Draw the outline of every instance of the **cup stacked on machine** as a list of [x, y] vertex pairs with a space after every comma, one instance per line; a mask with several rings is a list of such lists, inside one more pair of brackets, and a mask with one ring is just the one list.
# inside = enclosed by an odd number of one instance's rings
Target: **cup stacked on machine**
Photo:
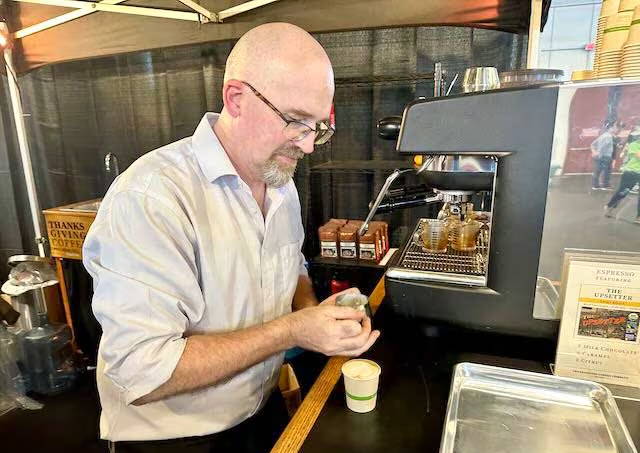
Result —
[[356, 259], [379, 262], [385, 255], [389, 248], [388, 227], [387, 222], [375, 221], [370, 222], [367, 232], [360, 236], [358, 231], [364, 222], [361, 220], [331, 219], [318, 229], [321, 253], [323, 257], [335, 258]]
[[636, 7], [640, 5], [640, 0], [620, 0], [619, 3], [618, 7], [618, 11], [619, 13], [624, 12], [633, 12]]
[[[626, 10], [613, 15], [608, 16], [606, 22], [605, 29], [603, 33], [602, 50], [598, 60], [597, 78], [615, 78], [620, 77], [623, 49], [628, 37], [633, 14], [633, 11]], [[620, 3], [622, 8], [623, 2]]]
[[594, 66], [594, 70], [597, 73], [599, 65], [599, 61], [602, 51], [602, 42], [607, 19], [609, 16], [617, 14], [620, 2], [620, 0], [603, 0], [600, 15], [597, 24], [597, 31], [595, 49]]
[[578, 70], [576, 71], [572, 71], [571, 80], [573, 81], [577, 81], [590, 80], [594, 78], [595, 78], [595, 70]]
[[640, 4], [634, 8], [627, 40], [623, 46], [623, 50], [620, 74], [622, 78], [640, 79]]

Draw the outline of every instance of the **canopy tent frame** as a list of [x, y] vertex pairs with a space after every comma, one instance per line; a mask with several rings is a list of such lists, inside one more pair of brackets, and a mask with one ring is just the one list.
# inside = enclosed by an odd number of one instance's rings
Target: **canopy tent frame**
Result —
[[[127, 0], [103, 0], [98, 2], [67, 0], [15, 0], [15, 1], [76, 8], [76, 10], [39, 23], [13, 33], [13, 39], [19, 39], [24, 37], [93, 13], [98, 11], [102, 11], [181, 20], [189, 20], [201, 23], [220, 23], [226, 19], [280, 0], [252, 0], [216, 13], [210, 11], [191, 0], [177, 0], [195, 12], [179, 11], [155, 8], [118, 5]], [[8, 80], [11, 106], [15, 124], [16, 133], [28, 198], [31, 219], [35, 235], [35, 242], [40, 256], [46, 256], [45, 245], [47, 241], [42, 232], [41, 217], [41, 208], [38, 197], [24, 118], [24, 113], [17, 78], [17, 74], [13, 66], [11, 49], [7, 48], [2, 52]]]
[[41, 221], [41, 211], [37, 193], [26, 128], [21, 98], [15, 71], [12, 62], [12, 54], [11, 49], [6, 48], [3, 53], [4, 63], [7, 71], [7, 75], [11, 106], [14, 119], [16, 133], [22, 166], [23, 173], [25, 181], [29, 204], [31, 219], [35, 235], [35, 242], [37, 246], [39, 255], [43, 257], [46, 256], [44, 246], [47, 240], [42, 236]]
[[13, 34], [14, 38], [19, 39], [65, 23], [70, 21], [99, 11], [117, 13], [191, 21], [203, 24], [208, 23], [221, 23], [226, 19], [280, 0], [252, 0], [218, 12], [212, 12], [192, 0], [177, 0], [194, 11], [181, 11], [161, 8], [121, 5], [125, 0], [82, 1], [78, 0], [13, 0], [18, 2], [31, 3], [72, 8], [76, 8], [77, 10], [52, 18], [17, 31]]
[[533, 69], [538, 67], [539, 57], [539, 46], [542, 27], [543, 5], [543, 0], [531, 0], [531, 11], [528, 37], [527, 62], [527, 68]]
[[[210, 23], [221, 24], [225, 19], [280, 1], [278, 0], [250, 0], [217, 12], [212, 12], [192, 0], [177, 0], [192, 11], [182, 11], [158, 8], [122, 5], [126, 0], [81, 1], [77, 0], [13, 0], [17, 2], [74, 8], [74, 11], [59, 15], [21, 29], [13, 33], [12, 37], [17, 40], [58, 26], [99, 11], [196, 22], [200, 24]], [[31, 219], [35, 233], [35, 241], [40, 255], [45, 256], [44, 246], [46, 239], [42, 236], [41, 221], [41, 211], [38, 199], [24, 120], [24, 115], [11, 50], [4, 49], [4, 61], [8, 77], [11, 105], [16, 126], [16, 131], [30, 208]], [[536, 67], [537, 57], [544, 6], [547, 0], [531, 0], [531, 6], [527, 60], [527, 67]]]

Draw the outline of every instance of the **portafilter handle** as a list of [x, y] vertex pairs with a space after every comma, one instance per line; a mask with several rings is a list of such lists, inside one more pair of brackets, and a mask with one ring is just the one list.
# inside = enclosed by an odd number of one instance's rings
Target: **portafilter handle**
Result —
[[9, 325], [15, 324], [20, 316], [20, 313], [13, 309], [13, 307], [7, 302], [0, 297], [0, 322], [5, 321]]
[[389, 116], [378, 120], [377, 125], [377, 132], [379, 137], [386, 140], [397, 140], [399, 135], [400, 130], [402, 121], [402, 116]]
[[442, 197], [440, 193], [430, 196], [425, 196], [417, 198], [401, 199], [394, 199], [382, 204], [378, 208], [378, 212], [381, 213], [390, 212], [394, 211], [398, 209], [403, 209], [421, 206], [431, 203], [436, 202], [442, 201]]

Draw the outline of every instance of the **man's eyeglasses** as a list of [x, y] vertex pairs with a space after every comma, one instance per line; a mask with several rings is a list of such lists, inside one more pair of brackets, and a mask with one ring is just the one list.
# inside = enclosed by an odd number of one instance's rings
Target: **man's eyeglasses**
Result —
[[251, 89], [254, 94], [277, 114], [286, 124], [284, 130], [285, 134], [289, 140], [298, 141], [305, 139], [312, 131], [315, 135], [314, 140], [314, 144], [319, 145], [327, 143], [335, 131], [327, 121], [321, 121], [316, 123], [315, 129], [299, 121], [290, 119], [281, 112], [258, 91], [248, 83], [243, 81], [244, 84]]

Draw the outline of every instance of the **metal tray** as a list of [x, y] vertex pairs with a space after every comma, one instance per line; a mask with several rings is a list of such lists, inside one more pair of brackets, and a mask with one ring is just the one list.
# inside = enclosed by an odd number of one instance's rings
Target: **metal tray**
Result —
[[601, 385], [593, 382], [470, 363], [461, 363], [456, 366], [449, 399], [440, 453], [465, 453], [469, 452], [512, 453], [516, 452], [537, 453], [585, 453], [589, 452], [608, 453], [629, 453], [637, 451], [629, 434], [613, 397], [609, 390]]
[[484, 229], [479, 233], [476, 252], [459, 252], [454, 250], [449, 246], [446, 253], [437, 253], [426, 251], [421, 245], [419, 239], [424, 224], [434, 219], [420, 218], [407, 244], [397, 265], [389, 269], [386, 273], [387, 277], [412, 280], [441, 282], [473, 286], [487, 286], [487, 272], [489, 248], [489, 231]]

